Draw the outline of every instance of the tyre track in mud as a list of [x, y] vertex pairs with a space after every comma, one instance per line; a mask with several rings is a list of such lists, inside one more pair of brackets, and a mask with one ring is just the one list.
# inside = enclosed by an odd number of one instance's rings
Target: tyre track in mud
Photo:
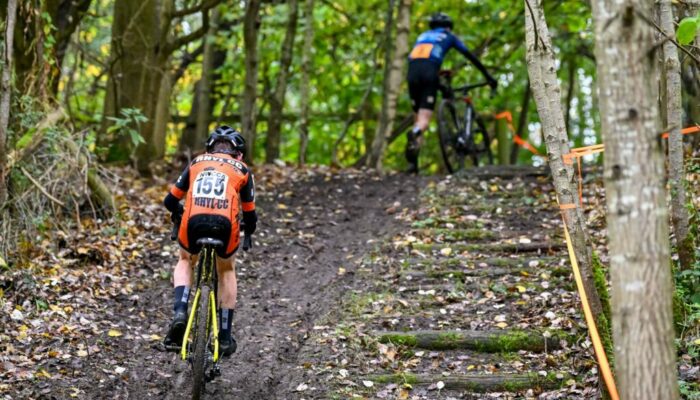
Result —
[[[274, 187], [271, 182], [266, 182], [264, 173], [259, 173], [258, 192], [259, 223], [253, 252], [238, 255], [237, 270], [239, 293], [234, 329], [238, 343], [238, 352], [222, 363], [222, 375], [207, 386], [206, 399], [281, 399], [290, 389], [285, 379], [296, 366], [298, 353], [313, 329], [314, 321], [325, 315], [336, 306], [343, 293], [356, 285], [354, 270], [356, 263], [383, 238], [396, 232], [401, 225], [393, 217], [391, 208], [399, 210], [416, 204], [424, 179], [397, 174], [379, 177], [364, 171], [349, 171], [340, 173], [320, 172], [295, 173], [296, 177]], [[189, 393], [189, 367], [173, 354], [163, 353], [134, 354], [144, 360], [132, 359], [135, 371], [130, 377], [129, 398], [181, 398]], [[158, 310], [158, 320], [165, 328], [170, 316], [171, 286], [163, 281], [145, 302], [148, 310]]]

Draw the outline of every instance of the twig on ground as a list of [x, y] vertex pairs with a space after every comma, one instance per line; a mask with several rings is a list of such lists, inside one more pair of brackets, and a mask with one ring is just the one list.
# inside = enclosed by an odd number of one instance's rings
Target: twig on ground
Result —
[[65, 207], [65, 204], [50, 194], [39, 182], [34, 179], [24, 167], [20, 167], [20, 169], [27, 178], [48, 198], [54, 202], [62, 207]]

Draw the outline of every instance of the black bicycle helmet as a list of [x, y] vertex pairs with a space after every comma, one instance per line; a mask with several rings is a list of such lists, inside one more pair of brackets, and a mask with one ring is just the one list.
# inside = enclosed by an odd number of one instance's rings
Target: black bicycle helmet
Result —
[[448, 28], [453, 29], [453, 22], [451, 18], [447, 14], [440, 12], [431, 15], [429, 22], [430, 29], [441, 28]]
[[206, 150], [208, 152], [212, 152], [215, 142], [224, 141], [231, 143], [234, 151], [239, 151], [245, 155], [245, 141], [241, 133], [234, 129], [226, 125], [222, 125], [217, 127], [210, 135], [205, 144]]

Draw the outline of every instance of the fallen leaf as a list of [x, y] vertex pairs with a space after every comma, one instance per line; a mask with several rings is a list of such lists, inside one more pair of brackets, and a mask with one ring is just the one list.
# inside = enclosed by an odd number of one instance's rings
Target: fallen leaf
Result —
[[304, 383], [302, 383], [298, 385], [295, 390], [296, 392], [300, 392], [304, 391], [308, 389], [308, 385]]
[[123, 335], [120, 331], [114, 330], [109, 330], [108, 332], [108, 336], [113, 337], [119, 337]]
[[452, 249], [449, 247], [445, 247], [440, 250], [440, 254], [444, 256], [448, 256], [452, 254]]
[[362, 382], [364, 386], [370, 388], [374, 386], [374, 382], [372, 381], [367, 380], [363, 380]]

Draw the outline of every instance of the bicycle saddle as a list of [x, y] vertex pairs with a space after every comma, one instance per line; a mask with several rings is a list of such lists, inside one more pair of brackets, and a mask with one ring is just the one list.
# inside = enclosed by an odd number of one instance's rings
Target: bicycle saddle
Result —
[[219, 248], [224, 246], [224, 243], [220, 240], [212, 238], [205, 237], [197, 240], [197, 244], [203, 246], [207, 246], [207, 245], [211, 246], [215, 248]]

